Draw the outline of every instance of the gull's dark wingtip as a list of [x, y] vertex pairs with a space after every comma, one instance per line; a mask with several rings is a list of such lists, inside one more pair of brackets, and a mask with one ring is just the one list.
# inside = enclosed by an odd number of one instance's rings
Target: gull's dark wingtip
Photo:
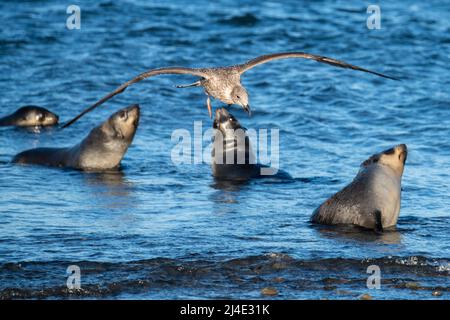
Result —
[[64, 129], [68, 127], [78, 120], [80, 117], [78, 116], [74, 118], [64, 124], [59, 128]]
[[371, 73], [378, 76], [392, 80], [398, 81], [402, 81], [400, 80], [402, 79], [395, 77], [383, 74], [378, 72], [372, 71], [365, 69], [364, 71]]
[[401, 81], [401, 79], [396, 77], [390, 76], [379, 74], [381, 76], [388, 79], [396, 81]]
[[59, 128], [64, 129], [71, 125], [71, 122], [70, 121], [66, 123]]
[[359, 68], [351, 68], [354, 69], [365, 72], [378, 76], [384, 78], [397, 81], [400, 81], [400, 79], [396, 77], [391, 76], [374, 71], [357, 67]]

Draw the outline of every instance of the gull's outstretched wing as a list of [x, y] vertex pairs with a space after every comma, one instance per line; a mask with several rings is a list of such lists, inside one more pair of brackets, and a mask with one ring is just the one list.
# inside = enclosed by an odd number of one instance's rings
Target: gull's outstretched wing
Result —
[[158, 75], [165, 74], [188, 74], [204, 78], [208, 78], [208, 75], [200, 69], [191, 68], [175, 67], [167, 67], [165, 68], [153, 69], [143, 73], [128, 81], [119, 86], [117, 89], [111, 92], [91, 106], [84, 110], [79, 114], [61, 127], [66, 128], [72, 124], [84, 115], [89, 112], [93, 110], [111, 98], [118, 94], [122, 93], [127, 87], [144, 79]]
[[266, 63], [273, 60], [283, 59], [290, 58], [298, 58], [311, 59], [319, 62], [324, 63], [343, 68], [346, 68], [365, 72], [377, 75], [378, 76], [394, 80], [399, 80], [399, 79], [366, 69], [337, 60], [323, 56], [315, 55], [302, 52], [287, 52], [285, 53], [278, 53], [267, 55], [260, 56], [245, 63], [237, 66], [239, 71], [241, 74], [249, 70], [258, 65]]

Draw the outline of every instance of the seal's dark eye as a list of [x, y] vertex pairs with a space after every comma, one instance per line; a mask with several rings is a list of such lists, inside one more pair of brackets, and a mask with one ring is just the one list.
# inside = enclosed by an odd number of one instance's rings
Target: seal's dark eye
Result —
[[376, 158], [372, 160], [374, 161], [372, 162], [377, 163], [379, 160], [379, 158]]
[[231, 118], [230, 116], [229, 121], [234, 122], [235, 120], [232, 116]]
[[127, 117], [127, 113], [125, 111], [121, 111], [121, 114], [120, 112], [119, 116], [121, 119], [125, 119], [126, 121]]
[[237, 95], [237, 98], [240, 99], [240, 97], [241, 96]]

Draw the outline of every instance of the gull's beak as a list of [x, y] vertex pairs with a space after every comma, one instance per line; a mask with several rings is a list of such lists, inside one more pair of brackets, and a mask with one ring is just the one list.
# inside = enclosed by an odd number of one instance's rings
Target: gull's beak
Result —
[[249, 116], [251, 116], [251, 109], [249, 105], [247, 104], [248, 105], [244, 105], [242, 106], [244, 110], [248, 113]]

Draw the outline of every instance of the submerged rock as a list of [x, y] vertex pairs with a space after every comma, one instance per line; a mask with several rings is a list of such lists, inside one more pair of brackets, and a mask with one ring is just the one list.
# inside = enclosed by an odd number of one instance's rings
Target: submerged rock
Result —
[[364, 294], [360, 296], [359, 299], [362, 300], [372, 300], [372, 296], [368, 294]]
[[276, 277], [271, 280], [276, 283], [281, 283], [285, 281], [286, 280], [282, 277]]
[[414, 290], [418, 290], [422, 288], [423, 287], [419, 284], [421, 283], [415, 282], [407, 282], [405, 285], [406, 288]]
[[266, 287], [261, 290], [261, 294], [264, 295], [269, 296], [273, 296], [278, 295], [278, 290], [276, 288], [270, 287]]

